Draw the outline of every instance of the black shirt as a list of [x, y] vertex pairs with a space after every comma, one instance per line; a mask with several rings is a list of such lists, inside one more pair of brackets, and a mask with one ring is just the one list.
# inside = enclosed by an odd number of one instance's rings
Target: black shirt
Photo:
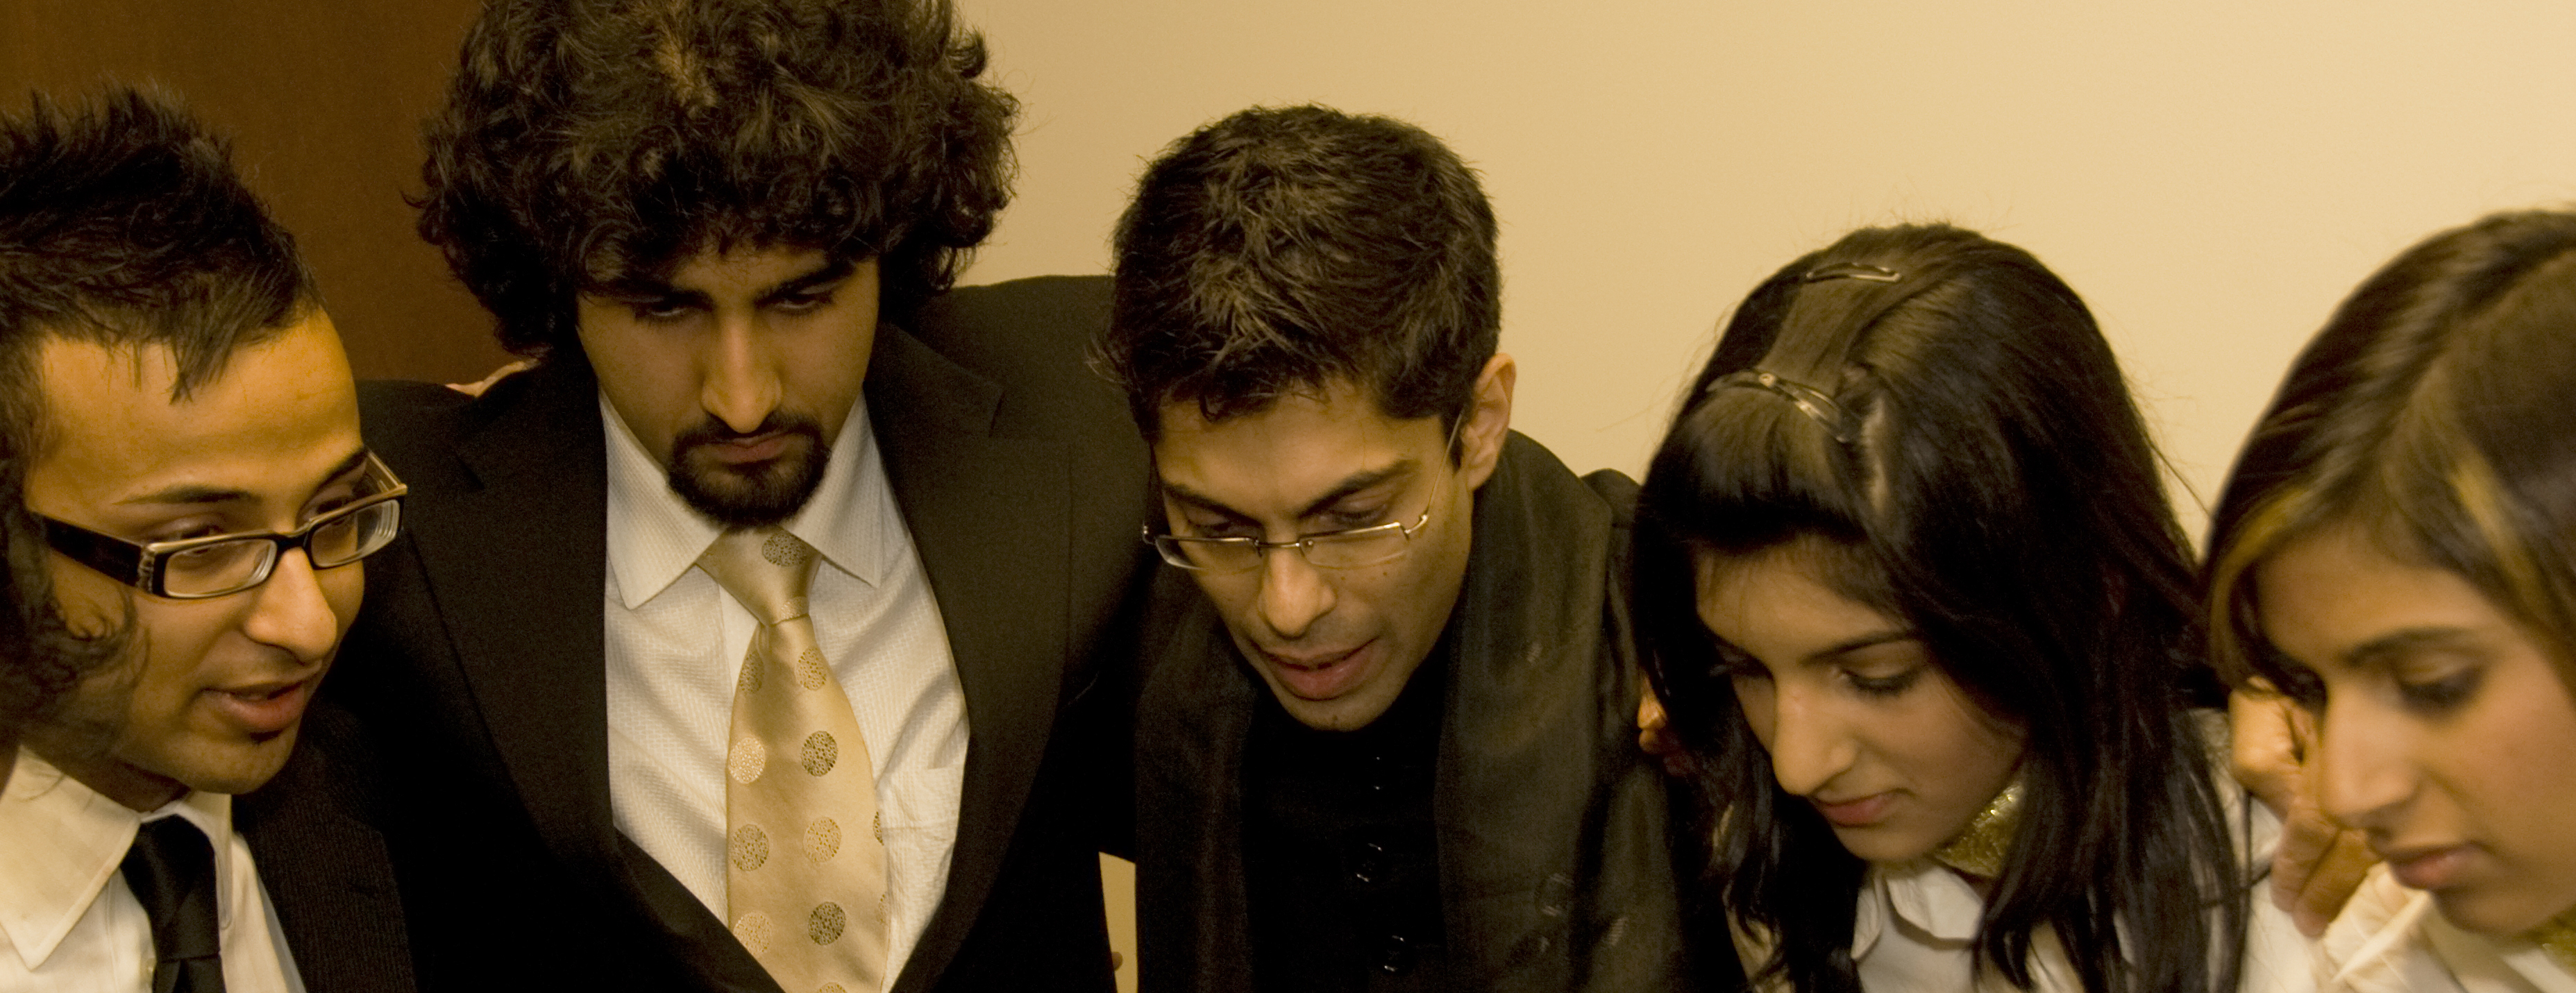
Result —
[[1296, 722], [1268, 692], [1261, 694], [1243, 754], [1244, 839], [1255, 985], [1262, 993], [1385, 993], [1444, 989], [1446, 959], [1433, 814], [1435, 770], [1445, 696], [1445, 637], [1383, 716], [1356, 731], [1321, 731]]

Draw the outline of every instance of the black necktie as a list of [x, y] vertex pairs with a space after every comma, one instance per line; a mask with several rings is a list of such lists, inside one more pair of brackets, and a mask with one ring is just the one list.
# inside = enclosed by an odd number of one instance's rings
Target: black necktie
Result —
[[219, 954], [217, 891], [212, 848], [206, 835], [187, 820], [173, 816], [143, 824], [121, 867], [127, 885], [148, 916], [156, 955], [151, 987], [153, 993], [221, 993], [225, 989]]

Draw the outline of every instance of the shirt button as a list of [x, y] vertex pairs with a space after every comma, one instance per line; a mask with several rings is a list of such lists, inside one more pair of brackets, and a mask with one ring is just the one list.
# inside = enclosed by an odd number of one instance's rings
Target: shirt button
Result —
[[1353, 844], [1350, 851], [1349, 869], [1353, 880], [1364, 885], [1375, 884], [1387, 878], [1390, 862], [1387, 846], [1378, 842], [1364, 841]]
[[1384, 939], [1377, 969], [1385, 975], [1398, 976], [1408, 973], [1416, 964], [1417, 954], [1412, 942], [1401, 935], [1391, 934]]

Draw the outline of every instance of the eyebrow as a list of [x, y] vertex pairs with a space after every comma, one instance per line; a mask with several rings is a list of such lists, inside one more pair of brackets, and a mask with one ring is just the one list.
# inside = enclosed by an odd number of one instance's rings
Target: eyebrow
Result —
[[2403, 629], [2383, 635], [2342, 652], [2336, 660], [2349, 669], [2360, 669], [2383, 664], [2432, 646], [2469, 640], [2472, 634], [2463, 628], [2447, 626], [2429, 626]]
[[[245, 489], [216, 487], [182, 483], [119, 501], [118, 505], [204, 505], [251, 501], [257, 499], [256, 495]], [[347, 475], [363, 465], [369, 450], [361, 446], [348, 455], [325, 476], [323, 485]]]
[[1909, 629], [1891, 629], [1858, 636], [1812, 653], [1801, 661], [1809, 665], [1819, 664], [1843, 655], [1884, 644], [1920, 639], [1919, 633]]
[[[1415, 469], [1418, 464], [1413, 458], [1407, 457], [1385, 467], [1358, 472], [1344, 478], [1298, 512], [1297, 518], [1301, 519], [1318, 514], [1351, 495], [1385, 483]], [[1251, 517], [1212, 497], [1198, 493], [1181, 484], [1165, 481], [1160, 484], [1167, 495], [1183, 503], [1207, 510], [1246, 519]]]
[[[708, 296], [700, 291], [681, 288], [651, 277], [634, 277], [602, 286], [596, 291], [601, 295], [629, 302], [674, 301], [701, 304], [709, 302]], [[856, 270], [856, 262], [849, 259], [827, 259], [811, 270], [784, 280], [761, 291], [756, 298], [756, 304], [768, 305], [819, 286], [836, 283], [846, 279]]]

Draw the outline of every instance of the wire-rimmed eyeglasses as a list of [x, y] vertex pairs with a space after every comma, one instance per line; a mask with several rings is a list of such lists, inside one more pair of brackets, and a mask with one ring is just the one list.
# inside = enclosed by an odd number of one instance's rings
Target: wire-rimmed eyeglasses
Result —
[[[1437, 489], [1420, 516], [1409, 524], [1397, 521], [1353, 529], [1301, 534], [1290, 540], [1274, 542], [1252, 537], [1199, 537], [1156, 533], [1150, 523], [1139, 528], [1144, 541], [1153, 546], [1165, 562], [1187, 570], [1212, 574], [1240, 573], [1258, 567], [1272, 549], [1293, 549], [1315, 567], [1329, 569], [1359, 568], [1394, 561], [1408, 553], [1412, 536], [1427, 524], [1440, 499]], [[1443, 449], [1443, 458], [1454, 458], [1465, 414], [1455, 417]]]
[[1361, 528], [1299, 535], [1290, 540], [1274, 542], [1252, 537], [1191, 537], [1154, 533], [1149, 525], [1142, 529], [1144, 540], [1154, 546], [1165, 562], [1187, 570], [1220, 574], [1239, 573], [1257, 567], [1272, 549], [1294, 549], [1317, 568], [1346, 569], [1387, 563], [1407, 554], [1411, 536], [1428, 523], [1432, 508], [1428, 508], [1411, 524], [1397, 521]]
[[350, 564], [386, 547], [400, 531], [400, 501], [408, 489], [370, 452], [365, 458], [358, 494], [352, 501], [318, 515], [289, 532], [246, 532], [141, 544], [37, 514], [51, 548], [111, 578], [158, 597], [181, 600], [220, 597], [259, 586], [267, 580], [286, 551], [302, 549], [315, 570]]

